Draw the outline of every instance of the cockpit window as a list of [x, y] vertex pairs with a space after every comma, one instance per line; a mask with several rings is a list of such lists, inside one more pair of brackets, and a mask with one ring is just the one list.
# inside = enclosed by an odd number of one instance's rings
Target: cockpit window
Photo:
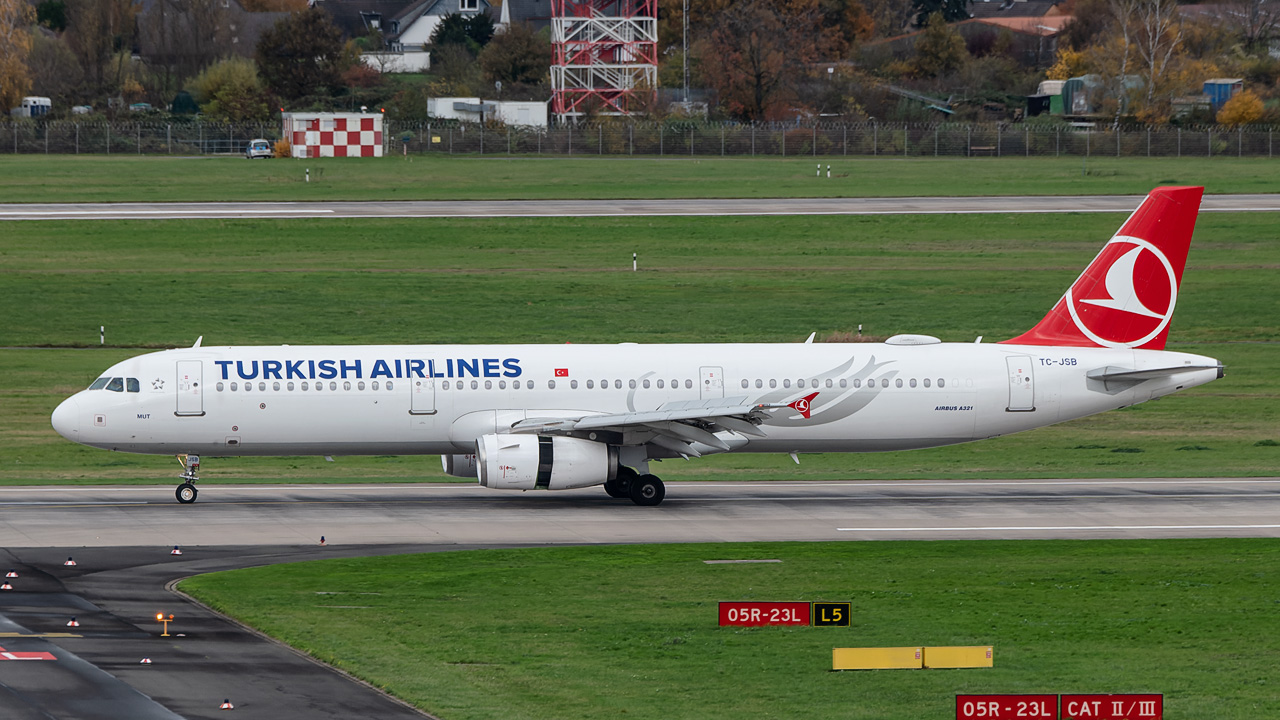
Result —
[[111, 378], [105, 377], [100, 377], [92, 383], [88, 390], [94, 390], [103, 389], [107, 385]]
[[127, 392], [136, 393], [140, 392], [139, 384], [139, 380], [136, 378], [126, 378], [126, 386]]
[[124, 392], [124, 387], [123, 378], [115, 377], [117, 378], [111, 378], [106, 387], [107, 390], [115, 392]]

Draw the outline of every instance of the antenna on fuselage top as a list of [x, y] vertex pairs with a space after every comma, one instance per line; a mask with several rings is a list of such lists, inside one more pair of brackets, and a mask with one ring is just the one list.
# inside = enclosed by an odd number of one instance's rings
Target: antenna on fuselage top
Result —
[[810, 334], [806, 340], [804, 344], [812, 344], [816, 336], [816, 331]]
[[203, 336], [199, 336], [193, 345], [192, 348], [199, 348], [201, 345], [203, 338]]

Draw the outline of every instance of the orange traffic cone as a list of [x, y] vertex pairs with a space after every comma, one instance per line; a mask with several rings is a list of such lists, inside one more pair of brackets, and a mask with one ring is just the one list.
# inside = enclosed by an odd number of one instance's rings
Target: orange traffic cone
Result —
[[0, 591], [6, 591], [13, 590], [13, 586], [9, 582], [5, 581], [0, 586]]
[[74, 617], [67, 622], [66, 627], [79, 627], [80, 625], [77, 619]]
[[224, 699], [224, 702], [221, 704], [220, 709], [229, 710], [234, 708], [233, 704], [228, 699]]
[[170, 554], [173, 555], [181, 555], [183, 554], [179, 547], [175, 545], [173, 549]]
[[72, 557], [68, 557], [67, 561], [65, 563], [64, 561], [64, 566], [76, 566], [77, 564]]
[[152, 662], [150, 658], [146, 658], [144, 657], [140, 662], [140, 664], [152, 664]]

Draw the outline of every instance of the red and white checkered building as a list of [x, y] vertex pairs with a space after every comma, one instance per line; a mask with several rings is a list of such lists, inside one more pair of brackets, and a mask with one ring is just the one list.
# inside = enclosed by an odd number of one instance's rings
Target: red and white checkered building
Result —
[[383, 116], [379, 114], [345, 113], [282, 113], [282, 136], [290, 141], [292, 148], [292, 156], [296, 158], [341, 157], [383, 157]]

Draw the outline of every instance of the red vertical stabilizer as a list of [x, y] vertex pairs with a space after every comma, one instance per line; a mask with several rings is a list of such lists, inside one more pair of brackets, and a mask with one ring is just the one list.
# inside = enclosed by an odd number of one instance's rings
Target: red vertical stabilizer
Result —
[[1047, 315], [1031, 330], [1003, 343], [1028, 345], [1164, 349], [1203, 192], [1203, 187], [1161, 187], [1154, 189]]

